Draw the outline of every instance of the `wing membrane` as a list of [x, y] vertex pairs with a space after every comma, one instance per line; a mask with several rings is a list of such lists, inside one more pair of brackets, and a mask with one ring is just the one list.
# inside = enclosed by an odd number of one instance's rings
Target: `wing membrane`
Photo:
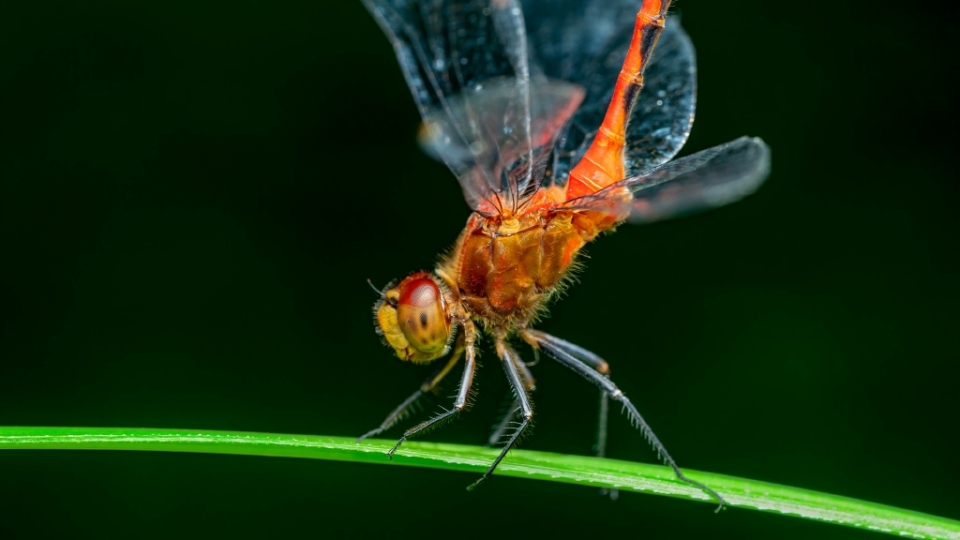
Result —
[[[711, 209], [736, 201], [755, 191], [768, 175], [770, 167], [770, 149], [760, 138], [743, 137], [738, 139], [667, 163], [638, 176], [632, 177], [612, 185], [591, 196], [570, 202], [578, 208], [595, 209], [615, 214], [629, 212], [628, 221], [639, 223], [652, 222]], [[625, 190], [632, 196], [628, 200], [622, 196]]]
[[[544, 121], [536, 115], [548, 109], [533, 106], [533, 102], [544, 95], [542, 73], [530, 58], [523, 12], [518, 0], [363, 0], [395, 47], [399, 62], [425, 122], [426, 144], [432, 155], [444, 161], [458, 177], [468, 203], [476, 210], [482, 201], [496, 199], [501, 204], [516, 207], [521, 193], [527, 193], [540, 185], [536, 173], [545, 169], [537, 164], [548, 151], [537, 144], [551, 144], [566, 121]], [[553, 126], [554, 134], [541, 133], [545, 126]], [[494, 111], [503, 114], [501, 118], [493, 118]], [[483, 110], [484, 105], [495, 105], [493, 109]], [[494, 153], [502, 156], [491, 161]]]
[[689, 37], [681, 27], [678, 19], [669, 19], [644, 75], [645, 83], [633, 110], [627, 128], [626, 170], [628, 175], [637, 175], [651, 168], [667, 162], [677, 154], [686, 142], [692, 127], [696, 105], [696, 69], [694, 49]]
[[[467, 90], [450, 99], [447, 108], [430, 111], [425, 115], [420, 137], [421, 144], [428, 154], [447, 164], [465, 186], [477, 186], [490, 189], [497, 194], [496, 204], [509, 206], [517, 202], [539, 184], [534, 181], [542, 178], [556, 138], [582, 99], [583, 92], [580, 87], [557, 81], [536, 81], [527, 92], [516, 89], [518, 82], [512, 78], [486, 83], [478, 90]], [[464, 191], [468, 204], [477, 209], [490, 191], [472, 189]], [[523, 103], [525, 93], [530, 96], [529, 106]]]
[[[425, 123], [421, 140], [432, 156], [445, 162], [459, 179], [469, 206], [476, 210], [481, 202], [496, 199], [515, 208], [520, 199], [536, 190], [545, 176], [560, 184], [588, 146], [602, 120], [629, 43], [639, 2], [631, 0], [363, 0], [393, 45], [402, 70]], [[636, 174], [669, 160], [685, 142], [693, 119], [695, 89], [693, 48], [678, 22], [669, 20], [646, 73], [646, 81], [628, 126], [627, 173]], [[557, 105], [557, 94], [546, 90], [550, 79], [568, 82], [565, 88], [583, 87], [582, 93], [566, 91], [566, 103], [583, 101], [575, 113]], [[493, 104], [502, 115], [499, 119], [482, 107]], [[541, 99], [552, 101], [546, 107], [536, 104]], [[494, 92], [485, 95], [482, 89], [492, 87]], [[491, 157], [496, 148], [500, 158]]]
[[[629, 47], [640, 2], [636, 0], [577, 0], [560, 3], [554, 0], [525, 0], [523, 4], [528, 22], [530, 48], [546, 76], [579, 84], [586, 89], [584, 101], [559, 139], [553, 169], [556, 183], [563, 185], [571, 168], [582, 158], [603, 118], [613, 93], [616, 80]], [[694, 49], [678, 18], [669, 18], [645, 73], [645, 85], [638, 97], [627, 128], [626, 170], [628, 175], [636, 175], [670, 160], [685, 144], [694, 120], [696, 90]]]

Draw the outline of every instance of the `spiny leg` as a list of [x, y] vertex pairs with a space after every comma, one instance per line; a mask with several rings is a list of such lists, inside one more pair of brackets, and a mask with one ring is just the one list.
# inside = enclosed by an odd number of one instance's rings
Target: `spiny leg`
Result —
[[508, 407], [499, 421], [494, 427], [488, 439], [487, 446], [497, 446], [502, 440], [504, 434], [519, 412], [519, 402], [511, 395], [510, 400], [506, 403]]
[[[609, 397], [606, 391], [601, 389], [598, 417], [598, 421], [597, 442], [595, 450], [596, 456], [600, 458], [604, 458], [606, 453], [607, 433], [609, 413]], [[612, 500], [617, 500], [619, 496], [619, 490], [616, 488], [600, 488], [600, 494], [608, 496]], [[606, 374], [605, 377], [610, 378]]]
[[[588, 365], [604, 376], [609, 378], [610, 373], [609, 364], [599, 356], [577, 345], [537, 330], [528, 329], [523, 332], [524, 339], [538, 352], [540, 341], [547, 342]], [[598, 418], [596, 443], [595, 450], [597, 457], [605, 458], [607, 441], [609, 410], [609, 394], [601, 388]], [[609, 495], [611, 499], [616, 499], [619, 493], [617, 489], [602, 488], [600, 492], [604, 495]]]
[[509, 382], [517, 400], [522, 417], [521, 422], [497, 457], [485, 473], [474, 483], [468, 486], [467, 490], [473, 490], [490, 476], [529, 425], [533, 416], [533, 408], [517, 365], [521, 362], [518, 355], [504, 343], [502, 339], [498, 339], [496, 346], [497, 352], [500, 357]]
[[[539, 349], [541, 343], [547, 343], [588, 365], [605, 377], [609, 377], [610, 371], [608, 363], [594, 353], [567, 341], [537, 330], [527, 329], [520, 335], [533, 347], [535, 351]], [[597, 457], [605, 457], [607, 434], [607, 423], [609, 404], [607, 392], [601, 388], [600, 406], [596, 448]]]
[[476, 367], [476, 356], [475, 351], [476, 330], [474, 324], [467, 320], [464, 324], [464, 340], [465, 362], [464, 369], [457, 395], [452, 408], [407, 430], [394, 446], [386, 454], [391, 458], [397, 449], [408, 439], [462, 412], [467, 406]]
[[[493, 446], [498, 444], [509, 426], [520, 413], [520, 404], [514, 396], [510, 401], [509, 408], [500, 421], [495, 427], [488, 439], [488, 445]], [[519, 356], [514, 353], [511, 358], [519, 374], [524, 387], [528, 393], [535, 389], [535, 381], [528, 367], [534, 364], [528, 364], [520, 361]]]
[[607, 377], [592, 368], [587, 364], [556, 345], [554, 340], [539, 340], [537, 336], [547, 336], [541, 332], [525, 331], [523, 335], [527, 341], [533, 340], [551, 356], [563, 365], [571, 369], [599, 387], [614, 400], [620, 402], [628, 413], [632, 423], [638, 428], [657, 453], [661, 460], [673, 470], [678, 479], [697, 488], [716, 499], [720, 503], [716, 511], [720, 511], [726, 503], [724, 499], [717, 492], [703, 484], [685, 476], [681, 470], [632, 403], [614, 383]]
[[380, 426], [366, 433], [356, 440], [360, 442], [367, 438], [378, 435], [394, 426], [399, 421], [404, 418], [407, 412], [419, 398], [433, 390], [458, 362], [464, 351], [464, 338], [462, 333], [457, 339], [455, 347], [448, 360], [426, 380], [417, 391], [412, 394], [390, 413]]
[[596, 449], [595, 449], [597, 457], [602, 458], [606, 455], [607, 432], [609, 413], [609, 396], [605, 391], [601, 390], [600, 395], [600, 402], [598, 410], [598, 427]]

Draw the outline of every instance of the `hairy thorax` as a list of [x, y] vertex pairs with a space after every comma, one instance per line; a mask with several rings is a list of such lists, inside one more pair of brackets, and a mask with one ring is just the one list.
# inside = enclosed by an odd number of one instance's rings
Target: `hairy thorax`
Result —
[[472, 215], [452, 252], [439, 264], [438, 273], [456, 293], [461, 305], [490, 331], [496, 334], [508, 333], [531, 322], [553, 294], [559, 290], [570, 271], [581, 248], [601, 232], [614, 226], [618, 221], [605, 214], [562, 209], [545, 209], [509, 217]]

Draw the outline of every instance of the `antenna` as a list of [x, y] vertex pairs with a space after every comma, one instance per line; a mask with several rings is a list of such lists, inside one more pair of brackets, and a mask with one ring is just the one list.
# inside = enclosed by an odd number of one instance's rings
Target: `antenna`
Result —
[[378, 289], [372, 282], [369, 278], [367, 278], [367, 282], [370, 286], [380, 297], [384, 297], [385, 296], [382, 290]]

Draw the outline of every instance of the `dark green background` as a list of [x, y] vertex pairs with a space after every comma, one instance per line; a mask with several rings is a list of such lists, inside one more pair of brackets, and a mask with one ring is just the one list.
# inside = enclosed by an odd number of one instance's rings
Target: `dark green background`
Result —
[[[385, 38], [359, 3], [61, 2], [4, 2], [0, 10], [0, 314], [0, 424], [204, 428], [353, 436], [371, 428], [421, 381], [425, 371], [395, 360], [372, 331], [368, 277], [378, 284], [433, 265], [435, 255], [452, 243], [468, 215], [455, 180], [416, 148], [417, 114]], [[773, 149], [773, 175], [757, 194], [731, 208], [651, 227], [624, 227], [590, 247], [588, 266], [542, 327], [609, 358], [617, 379], [682, 466], [817, 489], [960, 519], [957, 425], [958, 300], [956, 127], [950, 34], [933, 5], [913, 14], [901, 1], [844, 3], [684, 0], [677, 7], [699, 53], [699, 117], [685, 151], [695, 151], [747, 134], [763, 137]], [[691, 534], [748, 538], [873, 538], [874, 534], [736, 509], [715, 517], [707, 505], [629, 493], [613, 504], [588, 488], [500, 478], [469, 494], [470, 474], [326, 462], [201, 455], [5, 451], [0, 456], [0, 536], [7, 538], [77, 534], [122, 537], [221, 534], [497, 537], [551, 534], [668, 538]], [[526, 448], [587, 454], [593, 438], [596, 393], [573, 374], [546, 361], [536, 368], [538, 421]], [[474, 411], [430, 440], [482, 443], [506, 391], [501, 371], [487, 353]], [[654, 460], [639, 435], [619, 416], [612, 423], [610, 456], [631, 460]]]

